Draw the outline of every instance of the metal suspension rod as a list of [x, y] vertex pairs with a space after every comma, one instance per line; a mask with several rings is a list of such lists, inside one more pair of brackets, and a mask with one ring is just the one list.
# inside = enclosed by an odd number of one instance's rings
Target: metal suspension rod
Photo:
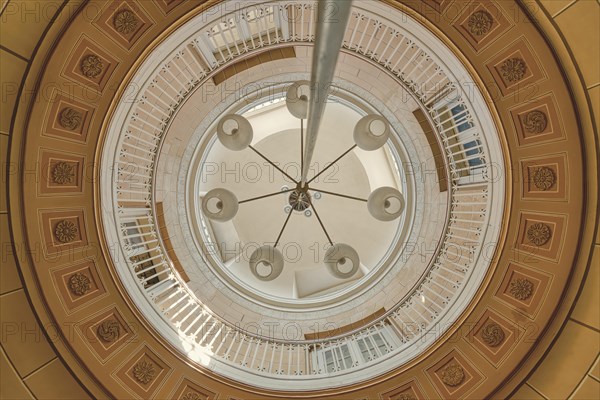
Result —
[[319, 176], [325, 172], [353, 150], [358, 146], [355, 144], [346, 151], [336, 159], [332, 162], [329, 165], [316, 175], [307, 182], [309, 184], [318, 178]]
[[249, 148], [266, 161], [285, 176], [293, 182], [297, 184], [298, 182], [268, 158], [261, 153], [257, 149], [250, 145]]
[[336, 196], [354, 200], [364, 202], [368, 202], [368, 199], [361, 198], [343, 194], [334, 192], [327, 191], [315, 188], [310, 188], [311, 191], [315, 191]]
[[288, 215], [285, 220], [285, 221], [275, 242], [274, 247], [277, 247], [286, 227], [289, 221], [292, 214], [293, 214], [294, 210], [290, 210], [289, 214]]
[[335, 69], [349, 18], [352, 4], [352, 0], [319, 0], [318, 7], [316, 37], [313, 53], [313, 59], [311, 75], [310, 99], [307, 126], [307, 133], [301, 182], [302, 187], [306, 184], [306, 180], [316, 143], [318, 132], [322, 119], [330, 86], [333, 80]]
[[238, 204], [242, 204], [270, 197], [291, 192], [292, 191], [296, 190], [295, 188], [293, 189], [289, 189], [264, 195], [244, 200], [238, 202]]
[[317, 219], [330, 244], [333, 245], [333, 243], [330, 236], [323, 223], [316, 209], [309, 196], [308, 199], [311, 207], [314, 212]]

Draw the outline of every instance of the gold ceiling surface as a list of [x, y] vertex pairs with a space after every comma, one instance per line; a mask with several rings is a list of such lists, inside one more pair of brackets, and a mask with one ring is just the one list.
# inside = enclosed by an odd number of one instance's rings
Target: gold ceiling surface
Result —
[[368, 381], [327, 391], [294, 393], [273, 392], [229, 381], [205, 368], [191, 364], [168, 344], [133, 306], [114, 270], [99, 220], [98, 197], [99, 163], [103, 134], [115, 105], [128, 92], [128, 79], [152, 49], [179, 26], [218, 1], [203, 2], [174, 0], [139, 1], [127, 0], [117, 5], [101, 1], [67, 2], [70, 13], [56, 20], [40, 43], [21, 88], [11, 128], [10, 156], [20, 172], [9, 177], [10, 230], [14, 243], [26, 246], [15, 252], [28, 297], [41, 325], [51, 332], [53, 347], [89, 395], [98, 398], [201, 398], [244, 399], [267, 398], [396, 399], [405, 394], [418, 398], [506, 398], [525, 380], [560, 331], [579, 292], [590, 261], [597, 217], [597, 147], [594, 123], [580, 76], [546, 14], [512, 1], [385, 1], [418, 19], [444, 41], [470, 69], [495, 116], [505, 149], [505, 171], [509, 174], [505, 212], [505, 230], [484, 285], [458, 323], [439, 338], [435, 345], [407, 365]]

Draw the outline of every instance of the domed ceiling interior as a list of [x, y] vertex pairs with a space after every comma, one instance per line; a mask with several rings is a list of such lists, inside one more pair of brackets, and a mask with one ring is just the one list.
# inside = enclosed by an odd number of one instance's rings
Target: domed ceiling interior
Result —
[[[598, 269], [597, 220], [598, 197], [597, 120], [592, 117], [598, 96], [598, 50], [571, 39], [581, 34], [570, 15], [600, 15], [599, 3], [582, 0], [560, 7], [554, 2], [433, 0], [205, 1], [68, 1], [36, 5], [54, 15], [36, 37], [36, 47], [11, 27], [28, 22], [23, 2], [11, 0], [2, 4], [3, 81], [21, 80], [10, 116], [1, 122], [3, 146], [16, 170], [8, 170], [7, 195], [2, 198], [3, 236], [12, 238], [1, 289], [3, 324], [39, 326], [42, 339], [33, 344], [10, 333], [3, 337], [2, 396], [8, 398], [338, 399], [523, 398], [591, 398], [598, 394], [598, 341], [597, 294]], [[590, 346], [588, 351], [566, 351], [573, 336]], [[587, 27], [597, 33], [598, 20]]]

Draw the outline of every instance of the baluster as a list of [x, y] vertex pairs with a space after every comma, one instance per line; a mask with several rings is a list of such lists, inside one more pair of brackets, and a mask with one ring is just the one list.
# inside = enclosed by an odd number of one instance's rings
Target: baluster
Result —
[[[368, 43], [367, 44], [364, 49], [364, 55], [367, 56], [372, 43], [380, 29], [382, 24], [378, 21], [374, 21], [374, 29]], [[371, 55], [371, 59], [373, 58]], [[370, 21], [372, 21], [371, 18]], [[374, 53], [374, 51], [371, 52]], [[371, 24], [367, 25], [368, 26]]]
[[[184, 290], [182, 287], [179, 287], [173, 295], [174, 298], [176, 294], [177, 295], [181, 295], [178, 299], [174, 300], [174, 302], [169, 305], [165, 306], [166, 308], [163, 309], [163, 312], [167, 317], [169, 313], [183, 301], [189, 298], [189, 296]], [[161, 305], [167, 301], [161, 301], [156, 305]]]
[[136, 275], [140, 275], [157, 268], [161, 266], [168, 267], [170, 266], [166, 263], [164, 262], [163, 262], [156, 264], [152, 264], [152, 265], [143, 269], [139, 271], [134, 271]]
[[274, 358], [277, 347], [277, 343], [273, 343], [273, 350], [271, 354], [270, 365], [269, 363], [269, 368], [268, 372], [271, 373], [272, 373], [272, 370], [274, 362]]
[[[212, 349], [213, 345], [216, 340], [218, 336], [222, 335], [222, 333], [224, 326], [222, 323], [218, 322], [219, 329], [217, 333], [214, 336], [212, 340], [208, 343], [206, 347], [209, 349]], [[217, 324], [213, 324], [213, 326], [217, 326]], [[200, 345], [203, 342], [199, 342]], [[217, 354], [216, 352], [213, 354]]]
[[[441, 285], [435, 280], [433, 279], [431, 279], [427, 281], [427, 282], [435, 285], [444, 291], [450, 293], [448, 294], [452, 294], [453, 293], [449, 291], [448, 288]], [[431, 292], [436, 294], [438, 293], [431, 288], [427, 286], [423, 286], [426, 288]], [[449, 300], [448, 296], [444, 297], [443, 298], [442, 296], [443, 300], [447, 302]], [[437, 295], [441, 296], [443, 295], [439, 294]]]
[[278, 367], [276, 371], [277, 374], [281, 374], [283, 373], [282, 366], [283, 360], [283, 356], [285, 349], [285, 344], [281, 344], [280, 354]]
[[253, 369], [254, 365], [258, 352], [259, 349], [262, 343], [262, 340], [258, 339], [257, 340], [254, 352], [252, 358], [251, 363], [250, 361], [249, 369]]
[[[170, 64], [179, 71], [179, 74], [185, 78], [185, 84], [188, 90], [194, 86], [194, 82], [198, 79], [193, 75], [189, 69], [189, 66], [183, 57], [183, 52], [179, 51], [176, 55], [174, 60]], [[184, 66], [184, 68], [181, 68], [177, 61], [178, 59]]]
[[[159, 107], [155, 104], [151, 102], [142, 100], [136, 109], [136, 111], [138, 110], [142, 110], [145, 114], [153, 116], [154, 118], [161, 122], [169, 118], [170, 114], [169, 112]], [[154, 116], [154, 111], [158, 114], [163, 116], [163, 118], [159, 119]], [[151, 107], [151, 110], [147, 110], [141, 106]]]
[[451, 281], [451, 280], [446, 278], [445, 276], [434, 270], [435, 271], [431, 271], [431, 274], [439, 278], [449, 284], [454, 288], [458, 288], [458, 281]]
[[[300, 32], [300, 36], [301, 40], [304, 40], [305, 37], [304, 32], [305, 12], [305, 8], [309, 6], [306, 6], [308, 5], [302, 4], [300, 6], [299, 4], [301, 16], [300, 27], [301, 31]], [[309, 19], [312, 20], [312, 18]], [[310, 25], [310, 20], [309, 23]]]
[[187, 296], [186, 295], [187, 300], [188, 300], [186, 304], [179, 308], [171, 317], [171, 321], [175, 320], [175, 319], [189, 307], [193, 304], [193, 300]]
[[305, 367], [306, 375], [310, 375], [312, 371], [311, 372], [309, 356], [310, 352], [310, 347], [309, 345], [305, 345], [304, 352], [305, 350]]
[[[403, 76], [404, 76], [406, 81], [410, 81], [410, 76], [426, 59], [427, 61], [427, 55], [421, 50], [417, 50], [413, 56], [410, 60], [406, 65], [406, 67], [413, 67], [408, 70], [408, 69], [404, 71]], [[418, 62], [415, 60], [419, 59], [419, 61]]]
[[288, 348], [288, 362], [287, 371], [287, 375], [291, 375], [291, 366], [293, 358], [293, 345], [290, 344]]
[[297, 361], [297, 366], [296, 375], [301, 375], [300, 360], [301, 357], [300, 356], [301, 350], [300, 352], [301, 345], [297, 345], [296, 347], [297, 351], [296, 353]]
[[[162, 119], [155, 116], [141, 107], [137, 107], [135, 112], [134, 115], [136, 117], [140, 116], [140, 112], [141, 113], [147, 118], [145, 119], [141, 119], [139, 120], [148, 123], [148, 119], [155, 121], [155, 123], [159, 124], [158, 126], [154, 125], [155, 126], [160, 129], [163, 129], [165, 124], [165, 120], [164, 118]], [[168, 117], [168, 115], [164, 114], [166, 117]]]
[[292, 14], [290, 20], [293, 22], [289, 25], [291, 25], [292, 35], [293, 40], [298, 40], [298, 38], [296, 32], [296, 28], [297, 14], [296, 9], [297, 11], [296, 5], [294, 5], [286, 4], [285, 6], [288, 11], [288, 15]]
[[158, 141], [162, 135], [162, 127], [157, 127], [153, 125], [152, 125], [148, 122], [147, 121], [137, 120], [133, 117], [133, 122], [138, 122], [144, 125], [148, 125], [156, 130], [155, 132], [151, 132], [147, 130], [142, 126], [137, 125], [133, 123], [130, 124], [129, 127], [135, 129], [140, 133], [146, 136]]
[[398, 76], [401, 74], [401, 70], [397, 70], [397, 68], [400, 63], [406, 54], [410, 49], [414, 48], [414, 43], [409, 38], [406, 42], [406, 47], [401, 54], [398, 59], [396, 63], [391, 69], [392, 72]]
[[221, 22], [215, 26], [218, 28], [219, 35], [223, 40], [225, 44], [225, 49], [226, 49], [229, 56], [228, 57], [223, 59], [223, 61], [225, 61], [230, 60], [234, 58], [233, 54], [231, 51], [230, 44], [226, 38], [223, 30], [222, 23], [227, 24], [227, 22]]
[[282, 40], [287, 42], [290, 38], [289, 25], [287, 18], [287, 16], [283, 14], [284, 10], [279, 3], [273, 6], [274, 8], [275, 21], [276, 25], [281, 31], [282, 36]]
[[[157, 286], [153, 286], [148, 292], [149, 293], [151, 298], [155, 299], [157, 298], [171, 289], [177, 286], [178, 286], [179, 282], [175, 281], [171, 281], [170, 283], [166, 284], [159, 288], [160, 289], [156, 292], [155, 293], [156, 287]], [[167, 280], [161, 282], [161, 284], [168, 282]]]
[[[197, 321], [201, 319], [204, 314], [204, 310], [202, 309], [194, 319], [182, 333], [185, 335], [187, 335], [187, 334], [196, 323]], [[201, 327], [192, 335], [190, 336], [195, 337], [203, 325], [201, 325]], [[198, 306], [194, 309], [196, 310], [201, 307]]]
[[[370, 17], [367, 17], [367, 21], [364, 28], [359, 41], [358, 40], [356, 51], [365, 55], [366, 55], [366, 48], [363, 47], [363, 42], [372, 20]], [[364, 16], [360, 16], [363, 17], [364, 19]]]
[[265, 341], [264, 344], [264, 349], [262, 357], [259, 368], [259, 371], [264, 371], [264, 363], [266, 356], [267, 351], [269, 347], [269, 342]]
[[[166, 97], [170, 100], [168, 108], [173, 108], [179, 102], [177, 98], [172, 96], [161, 84], [160, 86], [157, 77], [164, 81], [164, 77], [157, 75], [150, 84], [148, 90], [144, 93], [150, 93], [155, 97], [161, 99], [152, 89], [156, 89], [160, 91], [160, 96], [164, 95]], [[173, 90], [177, 95], [177, 92], [174, 88]]]
[[[212, 64], [205, 60], [201, 52], [197, 48], [195, 39], [188, 45], [189, 51], [189, 56], [195, 65], [197, 67], [191, 69], [197, 77], [199, 81], [200, 80], [206, 77], [207, 73], [205, 66]], [[200, 74], [196, 73], [196, 71], [200, 71]]]
[[[189, 318], [196, 313], [196, 311], [200, 309], [200, 306], [196, 304], [192, 309], [191, 311], [186, 314], [184, 318], [177, 322], [176, 325], [180, 328], [182, 327], [184, 322]], [[187, 333], [187, 329], [186, 330], [182, 332], [185, 334]], [[190, 324], [188, 327], [189, 328], [191, 328]]]
[[[400, 34], [398, 39], [398, 43], [394, 49], [390, 54], [387, 60], [384, 65], [385, 67], [393, 73], [393, 68], [391, 68], [391, 63], [395, 54], [397, 53], [401, 45], [406, 41], [406, 37], [404, 35]], [[391, 44], [392, 40], [388, 43], [388, 47], [390, 43]]]
[[[132, 218], [138, 219], [139, 218], [150, 218], [152, 217], [147, 214], [151, 211], [149, 208], [131, 207], [120, 207], [119, 209], [119, 213], [122, 214], [126, 214], [130, 216], [126, 218], [121, 217], [121, 220]], [[136, 214], [137, 215], [132, 215], [132, 214]]]
[[[155, 81], [159, 89], [162, 89], [163, 93], [167, 94], [166, 90], [158, 85], [158, 79], [160, 78], [165, 85], [169, 88], [175, 93], [175, 97], [170, 96], [173, 98], [173, 103], [175, 104], [179, 104], [180, 100], [180, 91], [175, 88], [164, 76], [164, 75], [159, 72], [155, 77], [154, 81]], [[164, 71], [164, 67], [161, 71], [161, 72]]]
[[253, 342], [253, 338], [250, 337], [246, 350], [246, 351], [242, 359], [241, 364], [243, 367], [247, 366], [246, 361], [250, 352]]
[[194, 39], [195, 46], [194, 47], [201, 59], [206, 63], [210, 70], [214, 70], [220, 63], [216, 58], [214, 54], [214, 50], [217, 50], [220, 54], [223, 61], [225, 60], [224, 56], [220, 49], [215, 48], [211, 42], [210, 37], [208, 32], [203, 32], [198, 37]]
[[[192, 336], [197, 337], [197, 336], [205, 326], [212, 318], [213, 316], [205, 311], [204, 307], [200, 316], [206, 315], [206, 319], [201, 323]], [[197, 342], [200, 344], [201, 342], [202, 341]], [[198, 321], [194, 321], [194, 323], [196, 322]]]
[[167, 103], [164, 101], [150, 89], [148, 89], [144, 91], [144, 95], [141, 97], [142, 101], [142, 102], [149, 101], [151, 100], [146, 96], [150, 95], [153, 97], [154, 101], [155, 101], [162, 104], [166, 112], [168, 113], [173, 110], [173, 106], [172, 108], [171, 104]]
[[229, 355], [230, 352], [233, 346], [233, 345], [239, 334], [239, 330], [238, 332], [236, 329], [234, 337], [227, 350], [223, 358], [228, 359]]
[[[228, 328], [225, 328], [226, 332], [224, 338], [223, 336], [221, 342], [215, 351], [214, 354], [218, 355], [219, 352], [222, 347], [226, 341], [227, 337], [228, 335], [229, 337], [229, 332], [230, 332]], [[226, 358], [224, 354], [223, 358]], [[221, 333], [222, 335], [222, 332]]]
[[[198, 343], [199, 345], [203, 345], [202, 344], [211, 333], [216, 326], [221, 323], [220, 322], [216, 324], [214, 320], [211, 324], [211, 326], [202, 337]], [[210, 314], [209, 313], [209, 318], [203, 323], [201, 328], [202, 330], [209, 319], [212, 320], [214, 319], [212, 315]], [[212, 345], [212, 341], [213, 342], [215, 338], [213, 338], [213, 339], [208, 345], [209, 349]]]
[[157, 278], [161, 275], [166, 274], [168, 274], [168, 278], [175, 278], [172, 275], [171, 271], [167, 269], [164, 269], [164, 270], [156, 272], [156, 273], [140, 281], [141, 284], [144, 284], [151, 280], [155, 278]]
[[[163, 78], [173, 89], [177, 94], [179, 98], [182, 96], [182, 92], [185, 92], [187, 88], [187, 82], [181, 80], [178, 75], [175, 75], [171, 70], [171, 65], [175, 63], [171, 60], [172, 61], [162, 66], [161, 71], [164, 75], [168, 75], [172, 78], [168, 81], [163, 75]], [[173, 86], [172, 82], [176, 82], [182, 88], [178, 90], [175, 86]]]
[[[264, 29], [264, 31], [267, 35], [267, 38], [268, 44], [272, 44], [273, 43], [271, 37], [269, 28], [267, 23], [266, 18], [262, 18], [262, 15], [261, 16], [261, 18], [258, 19], [260, 27], [260, 29]], [[264, 12], [264, 9], [261, 9], [261, 14]], [[262, 43], [262, 36], [265, 34], [263, 34], [260, 39]]]
[[[374, 60], [377, 53], [377, 51], [382, 43], [386, 35], [391, 28], [390, 28], [386, 25], [377, 43], [377, 44], [373, 50], [370, 59]], [[390, 39], [384, 51], [388, 48], [391, 41]]]
[[[131, 143], [124, 141], [123, 144], [133, 149], [138, 150], [144, 152], [149, 152], [149, 153], [154, 155], [155, 153], [156, 145], [152, 146], [149, 150], [149, 148], [146, 148], [140, 147]], [[129, 138], [125, 137], [127, 138], [125, 139], [131, 139]]]
[[232, 360], [232, 362], [235, 362], [242, 347], [246, 339], [246, 336], [244, 335], [242, 335], [239, 346], [238, 347]]
[[[429, 65], [421, 71], [421, 73], [415, 78], [414, 79], [415, 82], [419, 82], [422, 77], [427, 73], [429, 72], [429, 71], [432, 67], [436, 67], [436, 63], [432, 60], [427, 57], [429, 56], [427, 56], [422, 60], [427, 61], [431, 61]], [[427, 81], [423, 83], [424, 85]], [[431, 75], [434, 76], [436, 75]]]

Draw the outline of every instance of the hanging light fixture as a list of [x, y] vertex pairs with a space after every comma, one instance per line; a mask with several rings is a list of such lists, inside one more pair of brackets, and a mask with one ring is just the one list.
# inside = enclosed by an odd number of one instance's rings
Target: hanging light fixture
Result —
[[358, 122], [354, 130], [354, 140], [358, 147], [364, 150], [369, 151], [377, 150], [386, 143], [390, 135], [390, 130], [388, 122], [382, 116], [370, 114], [364, 117]]
[[381, 221], [391, 221], [400, 217], [404, 210], [405, 206], [404, 198], [399, 191], [391, 187], [381, 187], [372, 192], [367, 201], [367, 206], [370, 213], [373, 217]]
[[254, 251], [250, 257], [249, 262], [250, 269], [253, 275], [260, 280], [265, 281], [270, 281], [275, 279], [282, 273], [284, 265], [284, 261], [282, 253], [274, 246], [265, 245]]
[[205, 195], [202, 201], [202, 209], [205, 215], [210, 219], [222, 222], [230, 221], [237, 213], [239, 206], [238, 200], [234, 193], [225, 189], [218, 188], [210, 191]]
[[295, 118], [302, 119], [306, 119], [308, 116], [310, 89], [310, 82], [305, 80], [303, 81], [298, 81], [291, 85], [286, 94], [286, 105], [288, 110]]
[[360, 262], [358, 253], [349, 245], [341, 243], [337, 243], [328, 248], [324, 257], [324, 263], [330, 273], [334, 276], [340, 279], [348, 279], [355, 275], [359, 268]]
[[227, 148], [234, 151], [238, 151], [243, 150], [251, 144], [253, 137], [253, 130], [251, 125], [247, 119], [242, 116], [234, 114], [230, 114], [223, 117], [220, 121], [217, 128], [217, 136], [220, 142]]

